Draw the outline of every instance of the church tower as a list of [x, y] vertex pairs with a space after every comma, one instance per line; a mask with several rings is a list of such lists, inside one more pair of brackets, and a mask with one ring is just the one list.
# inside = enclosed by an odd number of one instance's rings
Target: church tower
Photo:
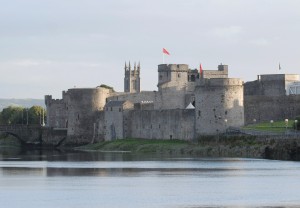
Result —
[[132, 71], [130, 63], [129, 61], [128, 67], [125, 61], [125, 70], [124, 87], [124, 92], [128, 92], [133, 93], [140, 92], [140, 63], [138, 63], [138, 65], [137, 66], [135, 62], [134, 64], [134, 67]]

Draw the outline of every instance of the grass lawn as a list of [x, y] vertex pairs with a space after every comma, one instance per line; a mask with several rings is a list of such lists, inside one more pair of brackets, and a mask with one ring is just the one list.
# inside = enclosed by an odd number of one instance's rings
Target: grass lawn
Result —
[[109, 151], [116, 150], [123, 151], [144, 152], [150, 152], [163, 151], [161, 152], [170, 151], [179, 151], [188, 147], [191, 145], [189, 142], [181, 140], [162, 140], [142, 139], [119, 139], [121, 140], [107, 141], [106, 141], [94, 144], [91, 144], [76, 148], [76, 149], [85, 150], [96, 150]]
[[271, 124], [270, 122], [264, 122], [256, 124], [246, 125], [248, 126], [243, 127], [243, 129], [246, 129], [260, 131], [266, 131], [273, 132], [282, 133], [286, 131], [286, 129], [289, 130], [293, 130], [293, 128], [294, 120], [289, 120], [287, 127], [286, 126], [285, 121], [275, 121]]

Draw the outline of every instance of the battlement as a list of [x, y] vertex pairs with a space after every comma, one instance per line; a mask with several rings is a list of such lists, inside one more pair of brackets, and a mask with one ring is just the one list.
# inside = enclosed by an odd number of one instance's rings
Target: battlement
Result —
[[48, 106], [54, 104], [64, 104], [64, 100], [62, 99], [52, 99], [52, 95], [45, 95], [45, 102], [46, 106]]
[[49, 101], [52, 100], [52, 95], [45, 95], [45, 101]]
[[200, 80], [198, 86], [203, 87], [217, 87], [234, 86], [241, 86], [243, 85], [243, 81], [241, 79], [237, 78], [213, 78], [209, 79], [204, 79]]
[[188, 72], [189, 70], [188, 65], [186, 64], [161, 64], [159, 65], [158, 66], [158, 72], [170, 71], [177, 72]]
[[65, 95], [69, 95], [71, 93], [79, 93], [77, 94], [84, 93], [82, 94], [87, 93], [93, 93], [98, 92], [96, 93], [100, 92], [109, 93], [111, 92], [111, 89], [104, 87], [97, 87], [95, 88], [72, 88], [68, 89], [68, 90], [65, 94]]
[[219, 65], [218, 66], [218, 71], [223, 71], [228, 72], [228, 65], [225, 65], [221, 64]]
[[297, 74], [268, 74], [264, 75], [258, 75], [258, 80], [261, 81], [284, 81], [282, 80], [287, 81], [299, 81], [299, 75]]
[[225, 65], [221, 64], [219, 65], [218, 66], [218, 70], [203, 70], [203, 73], [202, 78], [208, 79], [215, 78], [228, 78], [228, 65]]

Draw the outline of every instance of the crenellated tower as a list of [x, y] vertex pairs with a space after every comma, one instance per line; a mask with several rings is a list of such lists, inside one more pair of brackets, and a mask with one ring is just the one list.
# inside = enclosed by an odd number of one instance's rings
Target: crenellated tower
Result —
[[133, 93], [140, 92], [140, 64], [139, 62], [136, 66], [136, 63], [134, 63], [134, 67], [132, 71], [131, 67], [130, 60], [128, 65], [128, 67], [125, 61], [125, 65], [124, 69], [125, 71], [124, 84], [124, 92], [128, 92]]

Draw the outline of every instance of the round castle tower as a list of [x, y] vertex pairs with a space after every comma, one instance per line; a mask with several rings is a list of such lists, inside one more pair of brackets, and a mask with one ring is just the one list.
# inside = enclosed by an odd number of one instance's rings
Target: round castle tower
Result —
[[106, 98], [109, 96], [110, 90], [102, 87], [98, 87], [96, 88], [77, 88], [69, 89], [66, 94], [67, 118], [68, 136], [77, 136], [81, 137], [92, 140], [95, 130], [96, 132], [97, 112], [103, 109], [106, 103]]
[[208, 79], [201, 80], [196, 88], [195, 93], [195, 103], [196, 135], [212, 135], [220, 133], [224, 133], [228, 127], [239, 127], [244, 125], [244, 116], [243, 93], [243, 84], [242, 80], [233, 78], [214, 78]]

